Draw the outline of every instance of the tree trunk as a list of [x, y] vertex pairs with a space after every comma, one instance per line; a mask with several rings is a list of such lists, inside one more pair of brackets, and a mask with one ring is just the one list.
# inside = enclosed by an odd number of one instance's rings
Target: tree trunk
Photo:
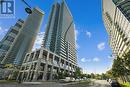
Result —
[[129, 77], [128, 79], [128, 75], [126, 75], [125, 74], [126, 82], [130, 82]]
[[125, 80], [123, 76], [120, 76], [123, 83], [125, 83]]

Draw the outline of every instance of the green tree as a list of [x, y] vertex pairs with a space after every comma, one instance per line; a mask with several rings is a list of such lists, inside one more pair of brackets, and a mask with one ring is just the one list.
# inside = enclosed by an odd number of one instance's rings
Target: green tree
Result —
[[129, 82], [130, 82], [130, 78], [129, 80], [128, 75], [130, 75], [130, 51], [124, 55], [123, 58], [124, 62], [123, 60], [124, 65], [127, 69], [127, 73], [125, 73], [126, 81]]
[[107, 75], [108, 74], [102, 73], [101, 78], [103, 79], [107, 79], [108, 78]]
[[64, 77], [69, 77], [69, 72], [68, 74], [65, 70], [64, 75]]
[[118, 56], [116, 60], [115, 58], [113, 63], [112, 70], [112, 75], [117, 78], [118, 77], [122, 77], [120, 78], [124, 81], [123, 77], [128, 71], [124, 65], [123, 63], [123, 59], [119, 57]]
[[95, 78], [95, 74], [93, 73], [91, 73], [91, 78], [95, 79], [93, 78]]
[[107, 71], [106, 74], [107, 78], [113, 78], [112, 71], [112, 69], [111, 69]]
[[[130, 70], [130, 51], [123, 56], [124, 61], [124, 65]], [[129, 70], [129, 72], [130, 72], [130, 71]]]
[[94, 77], [96, 79], [101, 79], [101, 75], [99, 74], [95, 74]]
[[77, 67], [75, 72], [74, 75], [75, 80], [77, 78], [81, 78], [81, 75], [82, 73], [79, 67]]
[[63, 72], [58, 72], [58, 79], [64, 79], [64, 75]]

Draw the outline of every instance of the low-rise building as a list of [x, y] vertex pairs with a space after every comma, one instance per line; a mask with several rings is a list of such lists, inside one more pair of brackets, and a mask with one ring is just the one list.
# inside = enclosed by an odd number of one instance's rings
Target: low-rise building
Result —
[[26, 56], [23, 62], [18, 78], [19, 79], [23, 81], [30, 81], [45, 80], [55, 80], [57, 75], [58, 75], [59, 72], [66, 73], [70, 74], [68, 75], [73, 75], [77, 67], [78, 66], [73, 63], [65, 59], [50, 51], [42, 47], [42, 48], [36, 50], [30, 53], [26, 54]]

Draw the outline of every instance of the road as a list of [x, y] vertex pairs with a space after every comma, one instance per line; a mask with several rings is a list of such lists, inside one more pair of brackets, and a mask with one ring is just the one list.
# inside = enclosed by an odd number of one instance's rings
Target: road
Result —
[[95, 80], [94, 83], [95, 84], [89, 87], [111, 87], [107, 81], [105, 80]]
[[36, 83], [32, 84], [19, 84], [15, 83], [5, 84], [0, 84], [0, 87], [112, 87], [104, 80], [94, 80], [90, 83], [89, 84], [84, 82], [84, 83], [75, 84], [71, 84], [65, 83], [67, 84], [63, 83], [65, 84], [61, 83], [63, 84], [60, 83], [50, 82], [45, 82], [41, 84], [38, 83], [34, 84]]
[[90, 83], [88, 84], [82, 83], [84, 84], [77, 84], [62, 86], [65, 87], [111, 87], [107, 81], [103, 80], [94, 80]]

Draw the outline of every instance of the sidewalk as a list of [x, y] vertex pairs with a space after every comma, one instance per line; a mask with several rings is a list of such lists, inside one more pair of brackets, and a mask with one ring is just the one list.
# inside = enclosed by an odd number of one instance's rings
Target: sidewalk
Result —
[[38, 86], [39, 84], [39, 87], [43, 86], [44, 87], [61, 87], [63, 86], [59, 83], [55, 82], [23, 82], [20, 84], [27, 85], [33, 85]]

